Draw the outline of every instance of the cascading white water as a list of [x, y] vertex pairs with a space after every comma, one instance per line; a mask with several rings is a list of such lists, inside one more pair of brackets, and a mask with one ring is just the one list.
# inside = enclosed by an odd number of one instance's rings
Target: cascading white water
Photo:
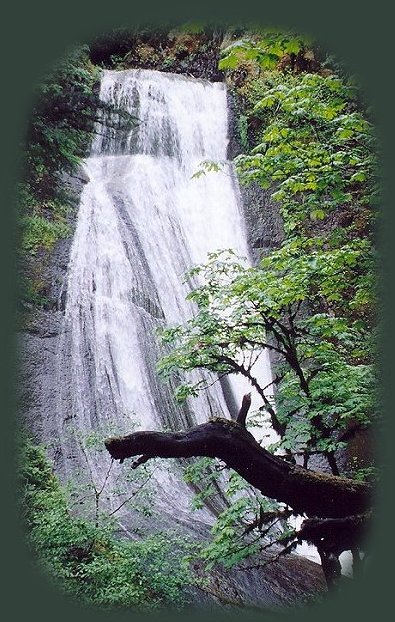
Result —
[[[138, 125], [128, 131], [100, 124], [85, 169], [89, 178], [82, 195], [68, 275], [65, 318], [59, 363], [59, 383], [58, 432], [62, 440], [58, 467], [67, 475], [86, 460], [92, 477], [104, 482], [108, 466], [106, 455], [100, 461], [81, 456], [78, 437], [113, 426], [120, 432], [142, 429], [183, 429], [207, 420], [209, 415], [229, 416], [227, 404], [219, 382], [182, 407], [173, 401], [171, 388], [157, 377], [155, 366], [160, 354], [156, 336], [157, 327], [182, 323], [193, 313], [192, 305], [184, 299], [189, 290], [182, 277], [194, 264], [207, 261], [207, 252], [225, 248], [247, 258], [249, 254], [245, 234], [238, 187], [230, 163], [225, 164], [221, 172], [193, 178], [201, 162], [207, 160], [226, 162], [228, 123], [225, 85], [153, 71], [130, 70], [120, 72], [104, 71], [99, 98], [138, 117]], [[180, 473], [157, 468], [155, 503], [161, 513], [188, 522], [192, 491], [184, 484]], [[258, 370], [262, 387], [270, 382], [270, 365], [264, 356]], [[238, 378], [230, 381], [238, 404], [246, 387]], [[194, 521], [213, 522], [208, 508], [194, 514]], [[105, 485], [110, 487], [108, 504], [112, 504], [111, 486], [115, 486], [114, 471], [126, 468], [115, 465]]]

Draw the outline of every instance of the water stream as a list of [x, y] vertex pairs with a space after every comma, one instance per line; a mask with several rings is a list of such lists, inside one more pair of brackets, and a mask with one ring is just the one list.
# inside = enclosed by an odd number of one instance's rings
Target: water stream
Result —
[[[85, 438], [113, 431], [126, 433], [137, 429], [181, 430], [206, 421], [210, 415], [229, 416], [230, 399], [218, 382], [205, 392], [181, 406], [175, 403], [172, 394], [174, 387], [163, 382], [156, 373], [155, 366], [160, 354], [156, 333], [158, 327], [181, 323], [191, 316], [194, 308], [185, 299], [191, 285], [182, 281], [184, 273], [197, 263], [205, 262], [209, 251], [231, 248], [249, 261], [239, 190], [231, 165], [227, 162], [228, 126], [226, 88], [221, 84], [147, 70], [104, 71], [99, 97], [138, 118], [138, 124], [127, 129], [106, 123], [106, 117], [98, 124], [90, 155], [84, 165], [89, 181], [83, 190], [68, 273], [64, 329], [61, 340], [58, 371], [59, 393], [57, 413], [57, 432], [62, 443], [57, 455], [58, 470], [67, 478], [75, 478], [78, 469], [100, 489], [105, 481], [105, 504], [114, 510], [128, 492], [114, 494], [126, 472], [125, 465], [110, 465], [106, 452], [90, 451]], [[194, 492], [182, 481], [181, 468], [173, 461], [171, 470], [157, 466], [151, 479], [155, 494], [155, 506], [159, 521], [165, 525], [177, 521], [186, 525], [210, 525], [222, 503], [194, 512], [191, 520], [190, 500]], [[221, 172], [193, 177], [202, 162], [209, 160], [225, 162]], [[235, 377], [230, 383], [234, 403], [240, 405], [243, 393], [248, 389], [244, 382]], [[267, 358], [262, 357], [257, 370], [262, 387], [270, 382], [270, 367]], [[126, 507], [118, 513], [121, 526], [128, 532], [131, 523]]]

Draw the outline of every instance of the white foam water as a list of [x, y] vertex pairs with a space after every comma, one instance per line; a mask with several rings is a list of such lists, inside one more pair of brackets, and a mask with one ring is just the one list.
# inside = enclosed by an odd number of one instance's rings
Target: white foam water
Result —
[[[137, 119], [137, 125], [125, 129], [121, 123], [109, 123], [105, 116], [97, 126], [90, 157], [84, 162], [89, 181], [83, 190], [69, 267], [64, 327], [59, 362], [59, 393], [57, 423], [61, 446], [59, 462], [66, 476], [75, 476], [76, 465], [88, 463], [91, 476], [103, 482], [109, 467], [105, 451], [100, 461], [81, 455], [78, 437], [113, 426], [122, 433], [138, 429], [181, 430], [206, 421], [210, 415], [229, 417], [228, 403], [219, 381], [181, 407], [173, 401], [172, 388], [159, 379], [155, 367], [161, 354], [156, 335], [158, 327], [185, 322], [193, 314], [193, 306], [185, 299], [190, 289], [182, 277], [192, 266], [207, 261], [207, 253], [220, 249], [233, 249], [239, 256], [249, 257], [238, 185], [227, 157], [228, 129], [226, 90], [225, 85], [147, 70], [104, 71], [99, 95], [101, 100], [125, 111]], [[155, 469], [155, 505], [161, 516], [189, 523], [192, 490], [185, 484], [175, 465], [174, 472], [159, 467]], [[270, 383], [271, 373], [267, 355], [262, 355], [255, 369], [262, 387]], [[229, 381], [235, 402], [240, 404], [243, 393], [249, 390], [246, 380], [237, 377]], [[220, 172], [193, 177], [202, 162], [209, 160], [224, 163]], [[210, 524], [218, 507], [205, 507], [193, 516], [194, 523]], [[107, 480], [109, 508], [115, 503], [111, 491], [122, 468], [115, 464]], [[261, 404], [258, 395], [253, 402], [253, 408]]]

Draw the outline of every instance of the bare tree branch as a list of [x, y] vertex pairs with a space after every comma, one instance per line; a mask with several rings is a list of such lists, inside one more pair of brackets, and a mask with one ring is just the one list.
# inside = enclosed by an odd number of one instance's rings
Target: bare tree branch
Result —
[[369, 484], [341, 477], [311, 471], [289, 463], [265, 450], [246, 429], [236, 422], [218, 418], [183, 432], [168, 433], [153, 431], [139, 431], [126, 436], [109, 438], [105, 442], [106, 448], [114, 459], [122, 460], [136, 456], [144, 456], [144, 461], [153, 457], [173, 458], [206, 456], [219, 458], [236, 471], [248, 482], [267, 496], [287, 504], [297, 513], [312, 517], [339, 518], [365, 513], [370, 508], [371, 488]]
[[245, 394], [242, 401], [242, 405], [237, 416], [236, 421], [241, 426], [245, 427], [246, 419], [247, 414], [251, 404], [251, 393], [247, 393], [249, 394]]

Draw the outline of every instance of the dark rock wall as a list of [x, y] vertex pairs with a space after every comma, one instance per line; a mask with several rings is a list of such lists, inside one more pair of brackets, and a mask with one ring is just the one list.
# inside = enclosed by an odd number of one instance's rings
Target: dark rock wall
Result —
[[18, 406], [19, 416], [37, 441], [47, 443], [51, 458], [56, 458], [51, 451], [51, 436], [53, 428], [51, 421], [55, 411], [57, 398], [56, 371], [59, 335], [61, 331], [65, 304], [67, 271], [81, 193], [87, 178], [81, 168], [74, 176], [64, 175], [62, 182], [70, 198], [70, 210], [68, 216], [68, 224], [71, 230], [70, 237], [58, 240], [51, 252], [42, 253], [31, 259], [33, 274], [40, 268], [40, 276], [44, 284], [45, 302], [42, 308], [31, 307], [25, 311], [22, 329], [19, 334], [18, 345], [19, 376], [18, 389]]
[[[253, 260], [257, 263], [261, 257], [279, 247], [284, 239], [283, 221], [277, 204], [270, 198], [274, 188], [263, 189], [256, 183], [245, 185], [241, 184], [240, 189], [244, 213], [249, 245], [251, 249]], [[229, 138], [228, 155], [229, 159], [233, 159], [243, 151], [239, 135], [238, 125], [239, 105], [237, 95], [229, 89], [228, 96], [229, 124]]]

